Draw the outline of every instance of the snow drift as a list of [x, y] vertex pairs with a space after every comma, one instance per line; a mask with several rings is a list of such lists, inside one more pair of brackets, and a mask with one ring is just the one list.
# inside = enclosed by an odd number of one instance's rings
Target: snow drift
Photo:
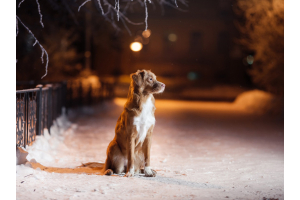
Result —
[[281, 98], [264, 91], [259, 90], [255, 89], [257, 90], [252, 90], [244, 92], [237, 96], [237, 97], [234, 102], [234, 105], [238, 107], [254, 114], [278, 114], [283, 113], [283, 101]]

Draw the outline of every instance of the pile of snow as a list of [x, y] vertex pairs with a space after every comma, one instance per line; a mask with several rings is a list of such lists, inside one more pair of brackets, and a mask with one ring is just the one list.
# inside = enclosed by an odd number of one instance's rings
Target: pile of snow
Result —
[[50, 135], [47, 129], [44, 129], [44, 135], [36, 136], [36, 140], [31, 146], [27, 146], [25, 150], [28, 152], [27, 159], [30, 162], [33, 158], [37, 162], [46, 165], [50, 165], [61, 162], [61, 156], [57, 154], [59, 154], [62, 152], [68, 152], [70, 151], [66, 145], [64, 144], [64, 140], [67, 135], [73, 134], [73, 130], [76, 128], [76, 124], [70, 123], [64, 113], [62, 116], [56, 119], [50, 129]]
[[31, 146], [26, 146], [26, 148], [17, 148], [17, 159], [16, 172], [17, 180], [23, 180], [27, 177], [33, 177], [35, 181], [39, 180], [43, 181], [49, 173], [41, 170], [40, 168], [35, 169], [31, 168], [31, 164], [26, 161], [30, 161], [32, 163], [37, 162], [45, 166], [65, 167], [69, 165], [70, 156], [74, 150], [69, 148], [65, 145], [64, 141], [68, 136], [72, 136], [74, 131], [77, 127], [77, 125], [70, 122], [65, 114], [56, 119], [50, 129], [50, 135], [47, 129], [44, 129], [44, 135], [36, 136], [36, 139]]
[[280, 99], [274, 95], [270, 93], [259, 90], [250, 90], [252, 91], [248, 91], [244, 92], [237, 96], [236, 100], [234, 101], [234, 105], [249, 112], [257, 114], [272, 114], [279, 113], [283, 112], [283, 108]]
[[27, 158], [28, 152], [22, 147], [18, 147], [17, 145], [16, 150], [16, 165], [25, 164], [27, 161], [26, 156]]

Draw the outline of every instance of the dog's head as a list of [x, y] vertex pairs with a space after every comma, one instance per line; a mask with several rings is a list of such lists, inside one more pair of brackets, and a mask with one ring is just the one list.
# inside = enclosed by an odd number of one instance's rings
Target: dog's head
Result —
[[131, 83], [135, 89], [137, 89], [141, 92], [145, 94], [152, 94], [161, 93], [163, 92], [165, 88], [165, 84], [162, 83], [156, 80], [156, 78], [155, 74], [148, 70], [138, 70], [137, 72], [130, 75], [131, 79]]

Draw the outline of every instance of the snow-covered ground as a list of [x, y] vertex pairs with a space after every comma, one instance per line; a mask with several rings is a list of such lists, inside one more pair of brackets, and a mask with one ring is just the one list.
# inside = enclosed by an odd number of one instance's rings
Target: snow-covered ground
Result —
[[[151, 152], [151, 166], [158, 172], [158, 176], [154, 178], [148, 178], [141, 176], [130, 178], [115, 176], [106, 176], [65, 173], [51, 173], [21, 165], [17, 166], [16, 183], [17, 199], [262, 199], [284, 199], [284, 163], [283, 118], [270, 116], [256, 115], [234, 104], [228, 103], [193, 102], [162, 100], [156, 100], [156, 124], [153, 135], [153, 142]], [[107, 144], [114, 138], [114, 130], [117, 119], [121, 112], [126, 99], [116, 99], [112, 102], [107, 102], [103, 105], [70, 112], [69, 116], [73, 124], [66, 128], [66, 120], [59, 120], [52, 135], [38, 138], [34, 145], [28, 148], [28, 160], [33, 159], [45, 166], [52, 167], [76, 167], [85, 162], [105, 162]]]

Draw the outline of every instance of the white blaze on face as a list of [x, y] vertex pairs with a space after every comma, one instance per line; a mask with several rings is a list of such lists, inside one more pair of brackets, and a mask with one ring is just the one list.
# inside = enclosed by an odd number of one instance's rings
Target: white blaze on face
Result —
[[141, 141], [141, 143], [145, 141], [144, 140], [150, 127], [155, 124], [155, 119], [152, 113], [152, 112], [154, 105], [152, 101], [151, 100], [151, 96], [150, 94], [148, 98], [142, 107], [142, 110], [139, 116], [134, 117], [133, 125], [135, 125], [138, 134], [137, 136], [138, 140], [136, 144], [137, 146]]
[[163, 86], [158, 93], [162, 93], [163, 92], [165, 88]]

